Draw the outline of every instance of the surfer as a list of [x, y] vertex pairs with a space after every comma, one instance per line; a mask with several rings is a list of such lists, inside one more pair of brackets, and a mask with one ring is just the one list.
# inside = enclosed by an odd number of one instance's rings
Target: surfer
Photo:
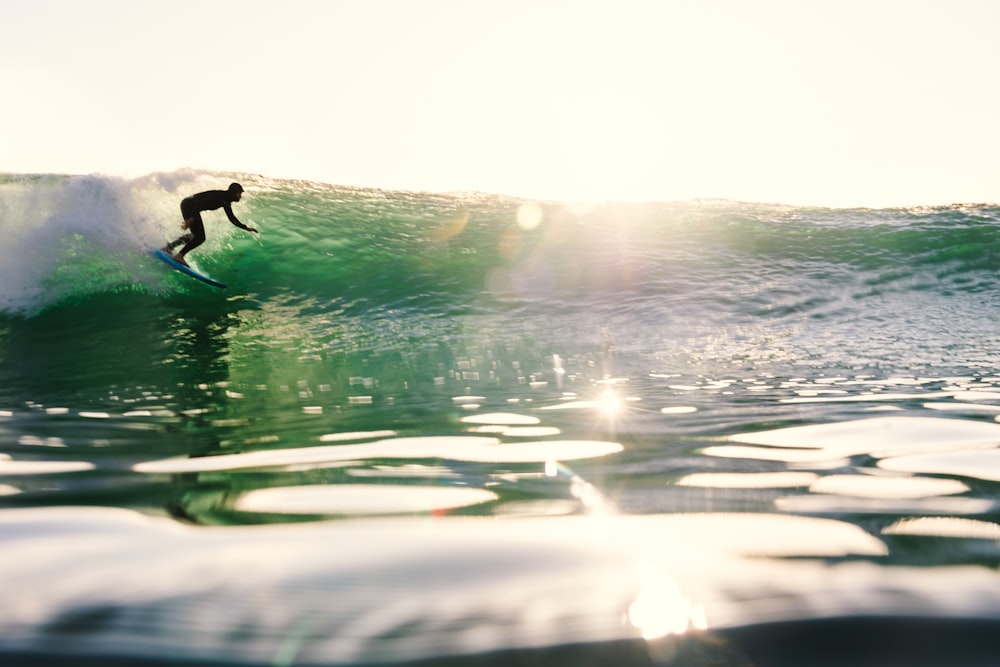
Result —
[[180, 207], [183, 218], [182, 229], [189, 230], [186, 234], [164, 247], [164, 252], [171, 253], [175, 247], [184, 244], [181, 250], [173, 256], [174, 260], [186, 266], [185, 255], [203, 243], [206, 239], [201, 212], [223, 208], [229, 221], [235, 226], [253, 233], [259, 233], [258, 230], [245, 225], [239, 221], [233, 213], [231, 204], [240, 201], [244, 190], [240, 184], [234, 182], [225, 190], [210, 190], [193, 195], [182, 200]]

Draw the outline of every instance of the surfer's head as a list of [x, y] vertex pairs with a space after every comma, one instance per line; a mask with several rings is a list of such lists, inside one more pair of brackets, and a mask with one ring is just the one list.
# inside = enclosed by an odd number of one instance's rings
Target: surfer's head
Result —
[[239, 201], [244, 191], [242, 186], [238, 183], [234, 182], [229, 186], [228, 191], [232, 196], [234, 201]]

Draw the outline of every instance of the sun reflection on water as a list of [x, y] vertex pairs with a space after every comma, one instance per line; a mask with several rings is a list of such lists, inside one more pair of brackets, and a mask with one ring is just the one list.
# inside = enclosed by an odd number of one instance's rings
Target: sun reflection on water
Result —
[[649, 563], [640, 564], [638, 573], [640, 585], [639, 593], [628, 609], [627, 615], [629, 623], [636, 628], [644, 639], [651, 640], [666, 636], [683, 634], [691, 630], [703, 630], [708, 628], [706, 612], [703, 604], [694, 601], [681, 590], [674, 579], [658, 568]]

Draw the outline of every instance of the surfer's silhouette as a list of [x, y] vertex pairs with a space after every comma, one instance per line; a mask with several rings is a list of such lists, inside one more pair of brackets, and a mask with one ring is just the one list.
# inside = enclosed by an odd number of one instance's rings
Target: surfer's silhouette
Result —
[[239, 221], [233, 213], [231, 204], [240, 201], [244, 190], [240, 184], [234, 182], [225, 190], [210, 190], [193, 195], [182, 200], [180, 207], [183, 218], [182, 228], [189, 230], [186, 234], [165, 246], [163, 250], [169, 254], [176, 247], [184, 244], [181, 250], [173, 256], [174, 260], [186, 266], [185, 255], [203, 243], [206, 238], [201, 212], [223, 208], [229, 221], [235, 226], [253, 233], [259, 233], [258, 230], [245, 225]]

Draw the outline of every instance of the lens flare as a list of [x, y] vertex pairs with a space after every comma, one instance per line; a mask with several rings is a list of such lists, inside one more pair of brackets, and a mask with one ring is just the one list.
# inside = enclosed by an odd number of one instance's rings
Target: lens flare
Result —
[[537, 228], [541, 223], [544, 216], [544, 212], [542, 208], [538, 203], [532, 202], [527, 202], [519, 206], [516, 215], [517, 224], [522, 230], [529, 231]]

